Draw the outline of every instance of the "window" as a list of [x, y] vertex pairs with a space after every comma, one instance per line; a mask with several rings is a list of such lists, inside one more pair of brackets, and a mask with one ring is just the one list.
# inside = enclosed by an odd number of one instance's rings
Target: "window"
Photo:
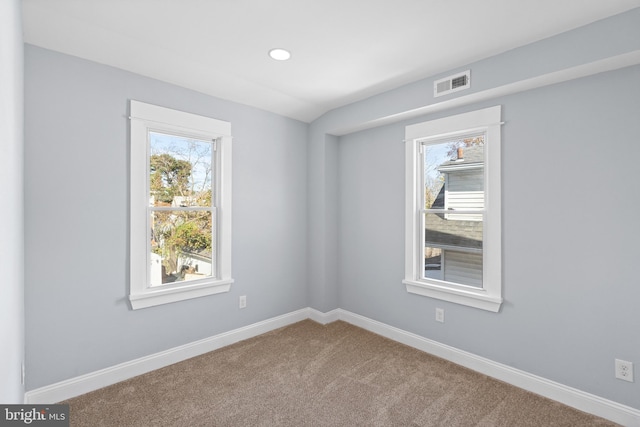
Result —
[[231, 273], [231, 148], [230, 123], [131, 100], [131, 184], [130, 299], [133, 309], [142, 308], [229, 291], [232, 282]]
[[406, 127], [406, 183], [405, 284], [408, 292], [496, 312], [501, 308], [501, 262], [500, 142], [501, 106], [490, 108], [412, 125]]

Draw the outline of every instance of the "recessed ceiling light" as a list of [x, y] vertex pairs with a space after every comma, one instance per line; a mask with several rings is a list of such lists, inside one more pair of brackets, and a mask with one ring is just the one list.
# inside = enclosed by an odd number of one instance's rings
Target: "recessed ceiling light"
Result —
[[291, 58], [291, 53], [288, 51], [284, 49], [280, 48], [274, 48], [269, 51], [269, 55], [272, 59], [281, 61], [285, 61]]

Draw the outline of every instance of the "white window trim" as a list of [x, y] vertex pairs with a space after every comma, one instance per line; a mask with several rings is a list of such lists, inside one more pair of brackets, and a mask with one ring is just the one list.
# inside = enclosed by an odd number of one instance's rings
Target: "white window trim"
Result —
[[[233, 280], [231, 274], [231, 163], [232, 151], [231, 126], [228, 122], [131, 100], [130, 105], [131, 154], [130, 199], [130, 292], [129, 299], [134, 310], [229, 291]], [[215, 225], [216, 241], [216, 276], [191, 282], [149, 287], [149, 250], [148, 241], [149, 217], [147, 206], [149, 202], [148, 187], [148, 134], [150, 130], [194, 137], [205, 140], [216, 140], [216, 176], [215, 207], [217, 224]]]
[[[501, 132], [501, 105], [489, 108], [407, 126], [405, 132], [406, 189], [405, 220], [405, 284], [407, 292], [495, 312], [499, 311], [502, 303], [501, 258]], [[423, 173], [422, 157], [420, 153], [420, 146], [425, 141], [467, 134], [473, 131], [485, 131], [487, 140], [485, 147], [485, 214], [483, 226], [483, 288], [479, 289], [423, 277], [421, 257], [423, 253], [424, 239], [421, 227], [422, 206], [418, 206], [422, 200], [419, 173]]]

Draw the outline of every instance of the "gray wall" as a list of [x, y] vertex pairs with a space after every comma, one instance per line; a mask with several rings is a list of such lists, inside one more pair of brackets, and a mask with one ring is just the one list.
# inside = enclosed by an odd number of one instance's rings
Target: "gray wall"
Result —
[[[614, 357], [640, 364], [640, 342], [635, 337], [640, 329], [638, 310], [640, 291], [634, 265], [640, 254], [636, 240], [640, 232], [634, 209], [640, 208], [637, 171], [640, 100], [640, 32], [640, 7], [626, 13], [476, 62], [328, 112], [310, 125], [309, 152], [319, 155], [309, 173], [310, 246], [319, 254], [338, 253], [338, 282], [323, 281], [311, 276], [310, 305], [325, 311], [338, 307], [635, 408], [640, 408], [640, 382], [629, 383], [614, 379]], [[402, 284], [404, 252], [404, 125], [498, 104], [504, 105], [503, 197], [503, 284], [505, 303], [501, 312], [495, 314], [406, 293]], [[472, 69], [472, 87], [464, 93], [433, 99], [432, 81], [464, 69]], [[446, 308], [446, 324], [435, 323], [435, 307]], [[311, 267], [328, 277], [329, 258]], [[330, 135], [339, 135], [337, 156], [323, 155], [332, 151], [335, 141]], [[326, 185], [332, 172], [338, 170], [337, 186]], [[333, 205], [338, 206], [338, 216], [328, 214]], [[310, 238], [337, 235], [337, 241], [326, 238]]]
[[[640, 208], [637, 165], [640, 154], [640, 95], [640, 66], [635, 66], [412, 120], [412, 123], [498, 104], [503, 106], [503, 263], [504, 306], [497, 314], [406, 293], [401, 281], [404, 273], [404, 131], [405, 122], [341, 137], [339, 144], [339, 304], [342, 308], [519, 369], [637, 408], [640, 401], [638, 384], [613, 379], [614, 358], [640, 362], [638, 303], [640, 299], [636, 262], [640, 257], [638, 212]], [[435, 321], [435, 307], [445, 308], [446, 322], [442, 324]]]
[[[27, 390], [32, 389], [154, 353], [306, 307], [306, 194], [307, 124], [255, 109], [221, 100], [116, 69], [27, 45], [26, 50], [25, 176], [26, 232], [26, 342]], [[233, 181], [233, 275], [236, 281], [229, 293], [134, 311], [128, 306], [128, 99], [137, 100], [230, 121], [234, 138]], [[247, 295], [248, 308], [238, 310], [238, 295]]]
[[20, 0], [0, 1], [0, 196], [3, 206], [0, 216], [0, 270], [2, 274], [2, 282], [0, 291], [0, 403], [22, 403], [24, 391], [21, 381], [22, 365], [24, 354], [24, 280], [23, 247], [24, 224], [23, 213], [23, 51]]

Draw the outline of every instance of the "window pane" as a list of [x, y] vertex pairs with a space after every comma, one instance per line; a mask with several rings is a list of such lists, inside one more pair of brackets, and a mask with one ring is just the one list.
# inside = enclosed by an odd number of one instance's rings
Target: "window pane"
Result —
[[152, 211], [151, 216], [151, 262], [150, 281], [152, 286], [175, 282], [193, 280], [214, 276], [213, 259], [212, 223], [214, 218], [211, 211]]
[[176, 207], [199, 206], [207, 207], [212, 206], [213, 195], [212, 190], [212, 161], [213, 145], [212, 141], [204, 141], [185, 137], [154, 132], [149, 132], [150, 153], [149, 164], [149, 196], [150, 206], [169, 206]]
[[484, 209], [484, 134], [424, 145], [424, 193], [425, 209], [469, 210]]
[[425, 227], [424, 278], [431, 278], [471, 286], [482, 287], [482, 268], [483, 224], [482, 220], [465, 220], [458, 218], [454, 220], [448, 219], [447, 214], [425, 213]]

